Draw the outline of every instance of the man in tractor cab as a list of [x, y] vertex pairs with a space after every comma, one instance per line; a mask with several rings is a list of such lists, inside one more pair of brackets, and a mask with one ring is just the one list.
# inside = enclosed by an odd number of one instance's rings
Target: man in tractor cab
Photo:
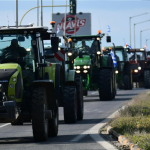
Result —
[[1, 63], [16, 62], [16, 63], [18, 62], [23, 68], [25, 64], [25, 62], [23, 61], [23, 57], [26, 56], [27, 52], [25, 48], [24, 47], [20, 47], [18, 44], [18, 40], [16, 39], [12, 39], [11, 41], [11, 45], [9, 47], [5, 48], [2, 55], [2, 59]]
[[82, 47], [85, 51], [85, 52], [89, 53], [89, 46], [86, 45], [85, 41], [82, 41]]

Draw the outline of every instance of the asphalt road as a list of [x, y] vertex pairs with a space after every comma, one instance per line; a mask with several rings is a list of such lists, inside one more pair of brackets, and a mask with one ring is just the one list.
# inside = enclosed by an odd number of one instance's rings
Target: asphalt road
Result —
[[94, 91], [92, 91], [88, 92], [88, 96], [84, 98], [84, 119], [81, 121], [79, 121], [75, 124], [65, 124], [63, 120], [63, 109], [59, 107], [59, 130], [58, 135], [57, 137], [49, 138], [48, 141], [39, 143], [35, 143], [33, 139], [31, 123], [27, 123], [21, 126], [12, 126], [9, 124], [0, 124], [0, 150], [6, 150], [4, 149], [11, 150], [31, 150], [29, 149], [36, 150], [53, 150], [78, 150], [76, 149], [85, 150], [93, 150], [97, 149], [99, 150], [103, 150], [105, 149], [102, 145], [95, 141], [95, 138], [93, 138], [95, 133], [91, 131], [89, 133], [89, 129], [101, 122], [113, 113], [124, 105], [126, 101], [130, 100], [132, 97], [144, 91], [146, 89], [139, 88], [137, 89], [129, 90], [123, 91], [125, 90], [119, 90], [117, 91], [117, 95], [115, 99], [110, 101], [99, 101], [98, 92]]

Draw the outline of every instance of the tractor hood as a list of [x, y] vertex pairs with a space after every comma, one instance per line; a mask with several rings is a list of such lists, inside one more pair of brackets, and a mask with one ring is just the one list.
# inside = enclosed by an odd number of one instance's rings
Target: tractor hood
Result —
[[79, 65], [91, 65], [91, 59], [89, 55], [83, 55], [83, 58], [79, 58], [79, 56], [75, 58], [74, 62], [74, 66]]
[[7, 63], [3, 64], [0, 64], [0, 84], [2, 85], [2, 89], [5, 94], [6, 95], [8, 100], [16, 100], [16, 102], [20, 102], [21, 100], [22, 92], [23, 88], [22, 90], [23, 83], [22, 78], [22, 73], [20, 65], [16, 63]]

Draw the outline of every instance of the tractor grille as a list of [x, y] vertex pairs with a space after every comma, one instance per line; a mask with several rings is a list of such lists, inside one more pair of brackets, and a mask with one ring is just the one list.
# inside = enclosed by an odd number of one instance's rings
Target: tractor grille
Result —
[[7, 96], [8, 93], [8, 87], [9, 81], [11, 77], [17, 70], [15, 69], [0, 69], [0, 84], [4, 85], [3, 86], [3, 93], [4, 91]]
[[17, 83], [15, 85], [15, 96], [17, 99], [21, 98], [21, 92], [22, 88], [21, 83], [21, 77], [20, 72], [17, 77]]
[[131, 64], [131, 70], [133, 70], [138, 69], [138, 65], [136, 64]]

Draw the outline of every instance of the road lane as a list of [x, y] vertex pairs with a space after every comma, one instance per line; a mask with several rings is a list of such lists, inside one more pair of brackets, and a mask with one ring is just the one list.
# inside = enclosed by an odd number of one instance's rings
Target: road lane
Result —
[[[0, 129], [0, 150], [3, 149], [8, 149], [6, 150], [13, 149], [23, 150], [28, 149], [34, 149], [38, 150], [43, 149], [67, 150], [74, 149], [87, 149], [85, 150], [94, 149], [98, 149], [103, 150], [104, 148], [99, 144], [95, 142], [91, 136], [86, 133], [85, 132], [86, 136], [75, 142], [70, 141], [73, 139], [82, 133], [83, 133], [97, 124], [101, 122], [113, 113], [124, 105], [124, 103], [130, 99], [137, 94], [142, 93], [145, 89], [140, 88], [142, 89], [136, 89], [128, 91], [119, 90], [117, 91], [117, 95], [115, 99], [111, 101], [99, 101], [98, 92], [92, 91], [88, 92], [88, 96], [84, 98], [84, 120], [80, 121], [79, 121], [75, 124], [65, 124], [63, 120], [64, 120], [63, 115], [63, 109], [59, 107], [59, 124], [59, 129], [58, 136], [53, 138], [49, 138], [48, 141], [39, 143], [35, 143], [33, 139], [31, 123], [27, 123], [22, 126], [14, 126], [8, 125], [1, 128]], [[3, 125], [5, 124], [0, 124], [0, 126]]]

